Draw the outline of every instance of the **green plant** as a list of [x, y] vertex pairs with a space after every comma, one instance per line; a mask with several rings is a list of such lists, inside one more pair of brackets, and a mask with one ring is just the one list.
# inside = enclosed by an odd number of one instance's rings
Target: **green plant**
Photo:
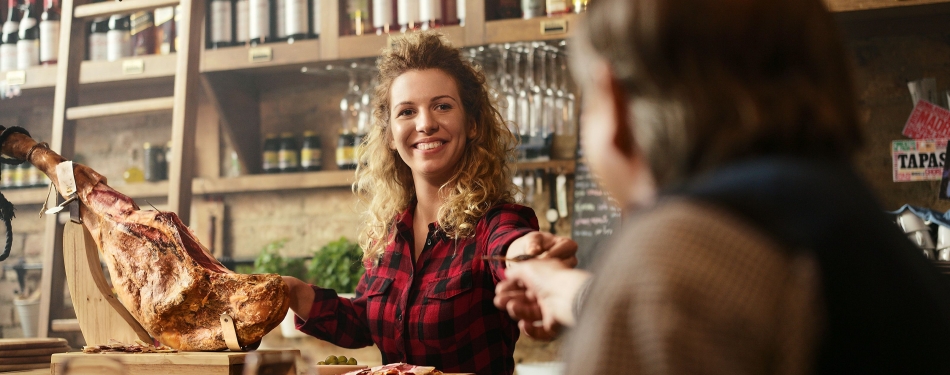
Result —
[[362, 251], [358, 244], [350, 241], [343, 236], [339, 240], [331, 242], [316, 251], [308, 267], [308, 274], [314, 285], [335, 290], [339, 293], [353, 293], [358, 282], [365, 270], [361, 262]]
[[264, 247], [255, 260], [251, 273], [259, 274], [272, 273], [287, 276], [292, 276], [301, 279], [306, 279], [307, 271], [303, 258], [286, 258], [281, 255], [280, 251], [286, 243], [288, 239], [281, 239], [270, 242]]

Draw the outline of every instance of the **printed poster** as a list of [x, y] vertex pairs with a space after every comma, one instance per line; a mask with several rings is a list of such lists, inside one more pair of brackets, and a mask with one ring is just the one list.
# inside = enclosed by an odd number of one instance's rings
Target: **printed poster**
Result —
[[909, 117], [902, 132], [902, 134], [910, 138], [917, 139], [937, 139], [950, 137], [950, 111], [941, 107], [924, 100], [919, 100]]
[[893, 182], [942, 180], [944, 175], [944, 169], [948, 139], [937, 139], [897, 140], [892, 142]]

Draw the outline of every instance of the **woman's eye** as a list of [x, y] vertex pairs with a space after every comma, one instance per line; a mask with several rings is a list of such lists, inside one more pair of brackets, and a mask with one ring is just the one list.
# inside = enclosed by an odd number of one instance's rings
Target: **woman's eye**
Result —
[[413, 111], [410, 109], [405, 109], [399, 112], [398, 111], [397, 117], [409, 116], [413, 114]]
[[447, 104], [438, 104], [436, 107], [436, 109], [444, 111], [452, 108], [451, 105]]

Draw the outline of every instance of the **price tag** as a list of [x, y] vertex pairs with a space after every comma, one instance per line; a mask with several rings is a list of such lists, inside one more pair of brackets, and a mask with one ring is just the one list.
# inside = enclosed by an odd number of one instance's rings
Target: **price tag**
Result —
[[542, 21], [540, 25], [542, 35], [552, 35], [563, 34], [567, 33], [568, 29], [568, 23], [566, 19], [557, 19], [555, 20], [550, 20]]
[[124, 60], [122, 64], [122, 73], [125, 75], [129, 75], [142, 74], [144, 71], [144, 61], [141, 59], [134, 59], [130, 60]]
[[25, 84], [26, 77], [25, 71], [20, 70], [16, 71], [11, 71], [7, 72], [6, 76], [6, 80], [8, 85], [21, 85]]
[[566, 218], [568, 215], [567, 197], [566, 190], [566, 176], [563, 174], [559, 174], [556, 179], [557, 208], [557, 210], [561, 218]]
[[77, 189], [73, 169], [73, 161], [66, 161], [57, 165], [55, 169], [59, 182], [59, 190], [62, 196], [70, 196], [76, 193]]
[[272, 47], [256, 47], [248, 49], [248, 56], [249, 62], [254, 63], [268, 62], [272, 60]]

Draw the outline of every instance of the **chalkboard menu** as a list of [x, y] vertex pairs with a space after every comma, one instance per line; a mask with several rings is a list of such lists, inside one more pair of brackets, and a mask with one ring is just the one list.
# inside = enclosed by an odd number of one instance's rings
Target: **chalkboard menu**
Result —
[[572, 221], [572, 237], [578, 244], [577, 256], [579, 261], [578, 268], [589, 269], [596, 258], [598, 251], [603, 251], [609, 244], [608, 240], [621, 226], [621, 211], [614, 200], [609, 197], [597, 184], [582, 156], [582, 151], [578, 148], [578, 160], [575, 168], [574, 185], [574, 207]]

